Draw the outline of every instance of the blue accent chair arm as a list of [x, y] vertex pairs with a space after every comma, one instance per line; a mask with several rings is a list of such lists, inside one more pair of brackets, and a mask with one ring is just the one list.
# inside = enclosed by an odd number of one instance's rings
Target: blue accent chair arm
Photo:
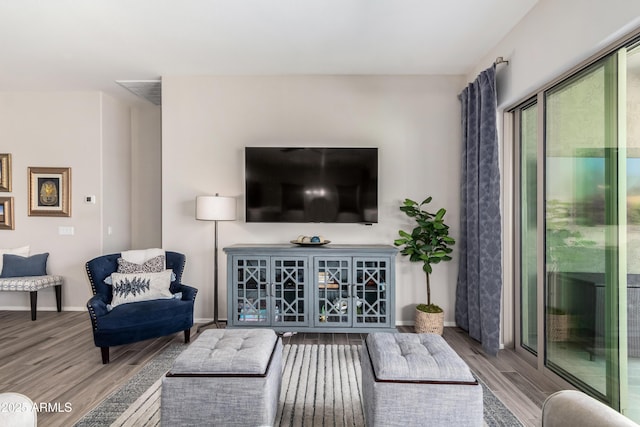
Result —
[[87, 306], [90, 311], [93, 311], [97, 317], [105, 316], [108, 312], [107, 305], [106, 296], [102, 294], [97, 294], [90, 299], [87, 303]]
[[193, 301], [195, 300], [198, 289], [195, 288], [187, 285], [181, 284], [175, 289], [177, 290], [173, 293], [178, 292], [182, 292], [182, 300], [185, 301]]

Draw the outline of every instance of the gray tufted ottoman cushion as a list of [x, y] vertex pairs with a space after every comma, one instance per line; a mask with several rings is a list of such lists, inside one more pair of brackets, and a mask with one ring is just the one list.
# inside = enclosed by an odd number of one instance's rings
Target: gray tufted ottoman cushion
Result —
[[222, 330], [206, 330], [177, 358], [168, 374], [163, 378], [161, 398], [161, 423], [166, 426], [217, 425], [223, 426], [272, 425], [276, 415], [281, 383], [282, 359], [282, 344], [273, 330], [265, 329], [224, 329]]
[[363, 400], [366, 422], [368, 426], [395, 426], [418, 425], [443, 426], [483, 426], [483, 414], [482, 389], [463, 360], [453, 351], [440, 335], [431, 334], [373, 333], [368, 335], [362, 350], [361, 358], [362, 362]]

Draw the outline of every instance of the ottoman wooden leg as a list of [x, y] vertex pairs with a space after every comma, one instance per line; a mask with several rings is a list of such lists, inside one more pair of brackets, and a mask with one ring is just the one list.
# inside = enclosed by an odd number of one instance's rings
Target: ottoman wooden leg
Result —
[[34, 321], [36, 320], [36, 316], [37, 298], [37, 291], [30, 291], [30, 296], [31, 316], [31, 320]]

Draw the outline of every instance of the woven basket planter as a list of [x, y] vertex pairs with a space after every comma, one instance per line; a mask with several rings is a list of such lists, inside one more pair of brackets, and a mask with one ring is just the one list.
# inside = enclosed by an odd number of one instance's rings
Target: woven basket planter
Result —
[[570, 336], [570, 332], [572, 316], [568, 314], [547, 314], [547, 328], [548, 340], [552, 342], [559, 342], [568, 341]]
[[444, 320], [444, 312], [436, 313], [427, 313], [416, 309], [415, 320], [415, 324], [414, 328], [416, 333], [433, 333], [441, 335], [443, 334]]

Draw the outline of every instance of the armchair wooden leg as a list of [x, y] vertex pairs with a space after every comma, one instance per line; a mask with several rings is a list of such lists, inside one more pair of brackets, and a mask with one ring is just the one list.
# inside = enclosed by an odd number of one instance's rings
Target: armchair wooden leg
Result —
[[189, 343], [190, 341], [190, 335], [191, 329], [188, 329], [184, 330], [184, 341], [185, 343]]
[[108, 364], [109, 362], [109, 347], [100, 347], [101, 351], [102, 359], [102, 363], [104, 364]]

